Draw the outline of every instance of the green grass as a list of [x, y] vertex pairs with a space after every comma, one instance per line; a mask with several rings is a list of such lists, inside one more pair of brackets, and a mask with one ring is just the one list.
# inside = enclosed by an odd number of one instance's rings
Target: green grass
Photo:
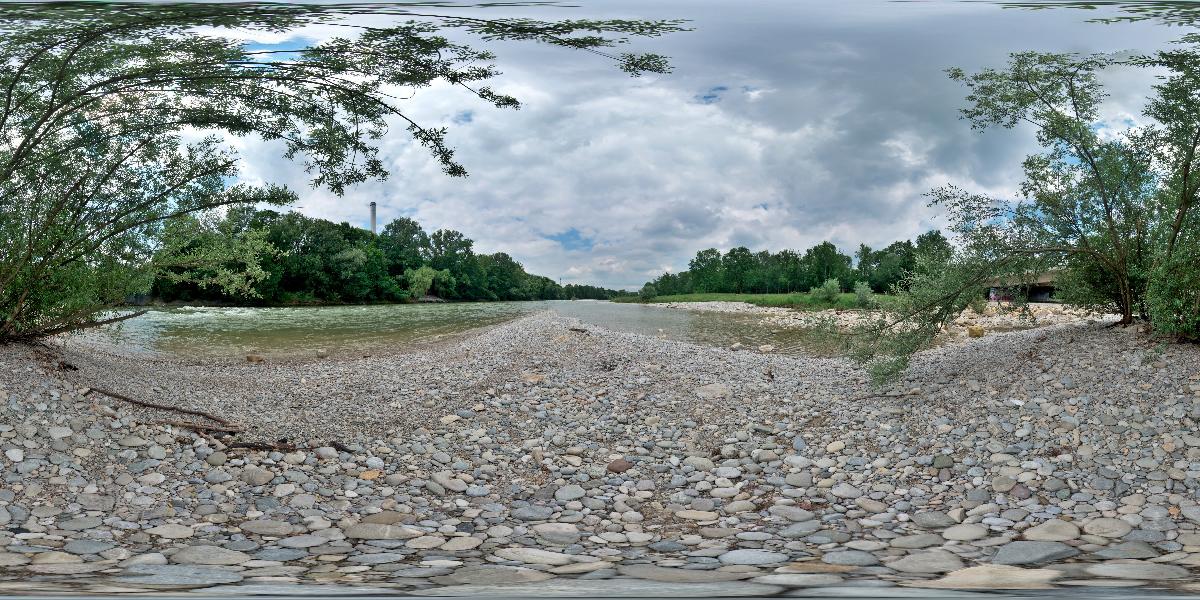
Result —
[[[766, 307], [782, 307], [806, 310], [823, 310], [832, 308], [855, 309], [855, 295], [851, 293], [843, 293], [832, 303], [819, 299], [808, 293], [747, 294], [725, 293], [695, 293], [691, 294], [659, 296], [649, 301], [653, 303], [688, 302], [711, 302], [715, 301], [736, 302], [743, 302]], [[645, 302], [636, 296], [613, 299], [614, 302]], [[876, 294], [876, 302], [887, 303], [890, 297]]]

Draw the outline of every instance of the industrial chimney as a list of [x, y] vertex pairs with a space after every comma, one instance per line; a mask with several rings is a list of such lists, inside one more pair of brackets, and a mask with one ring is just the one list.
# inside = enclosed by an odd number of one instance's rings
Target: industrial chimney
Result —
[[370, 202], [370, 229], [373, 234], [377, 233], [376, 206], [376, 202]]

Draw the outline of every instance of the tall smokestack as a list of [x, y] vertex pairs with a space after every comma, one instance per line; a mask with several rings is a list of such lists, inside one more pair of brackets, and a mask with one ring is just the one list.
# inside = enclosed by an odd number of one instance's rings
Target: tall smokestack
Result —
[[370, 202], [370, 228], [373, 234], [377, 232], [376, 207], [376, 202]]

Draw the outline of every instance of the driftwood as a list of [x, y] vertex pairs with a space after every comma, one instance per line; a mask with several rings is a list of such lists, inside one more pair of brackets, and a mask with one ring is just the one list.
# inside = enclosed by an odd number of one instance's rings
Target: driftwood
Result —
[[574, 332], [586, 334], [590, 333], [587, 329], [575, 327], [568, 327], [569, 330]]
[[226, 425], [216, 426], [204, 425], [182, 421], [166, 420], [155, 421], [155, 424], [166, 425], [190, 429], [200, 432], [212, 432], [235, 433], [239, 433], [243, 431], [242, 427], [235, 425]]
[[[264, 451], [296, 451], [297, 446], [284, 440], [273, 442], [235, 441], [228, 439], [244, 431], [243, 426], [216, 415], [203, 411], [159, 404], [135, 399], [119, 393], [92, 387], [85, 394], [95, 392], [128, 403], [154, 409], [182, 413], [207, 419], [220, 425], [208, 425], [184, 421], [170, 420], [155, 420], [154, 424], [172, 426], [191, 430], [218, 448], [233, 450]], [[337, 441], [329, 441], [328, 445], [342, 452], [353, 453], [347, 446]], [[227, 439], [219, 440], [212, 434], [220, 434]]]
[[[241, 427], [219, 416], [202, 411], [153, 403], [134, 399], [124, 395], [98, 388], [93, 387], [88, 389], [88, 393], [95, 392], [129, 403], [137, 405], [160, 410], [178, 412], [208, 419], [212, 421], [228, 427], [235, 427], [240, 431]], [[219, 430], [230, 431], [227, 429], [216, 429]]]
[[850, 401], [854, 402], [871, 399], [880, 398], [888, 399], [895, 398], [900, 398], [920, 395], [921, 392], [908, 392], [901, 394], [871, 394], [849, 399]]

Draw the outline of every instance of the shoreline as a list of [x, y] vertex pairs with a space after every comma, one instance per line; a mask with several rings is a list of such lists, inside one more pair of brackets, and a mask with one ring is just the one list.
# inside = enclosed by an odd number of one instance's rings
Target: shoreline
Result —
[[[29, 349], [0, 348], [0, 580], [40, 576], [147, 591], [227, 585], [334, 582], [411, 593], [530, 593], [567, 586], [612, 585], [694, 589], [698, 593], [775, 593], [812, 586], [1003, 587], [1014, 581], [1137, 582], [1146, 587], [1180, 589], [1200, 572], [1200, 436], [1200, 354], [1194, 346], [1159, 347], [1136, 331], [1076, 323], [995, 335], [923, 351], [902, 381], [878, 391], [844, 360], [732, 351], [607, 330], [539, 312], [415, 353], [359, 359], [224, 365], [157, 363], [63, 349], [60, 355], [38, 357]], [[186, 429], [150, 423], [180, 417], [80, 392], [90, 386], [214, 413], [247, 428], [234, 440], [294, 443], [298, 450], [258, 451], [228, 447]], [[60, 372], [57, 359], [79, 369]]]

